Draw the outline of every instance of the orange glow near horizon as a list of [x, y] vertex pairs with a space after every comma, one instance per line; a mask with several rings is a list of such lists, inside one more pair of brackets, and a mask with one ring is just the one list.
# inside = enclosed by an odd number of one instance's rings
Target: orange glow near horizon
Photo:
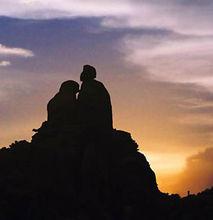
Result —
[[[137, 107], [129, 105], [121, 99], [121, 94], [115, 92], [115, 88], [113, 87], [116, 82], [114, 82], [111, 87], [112, 91], [111, 93], [113, 102], [114, 120], [114, 127], [131, 133], [133, 139], [138, 143], [140, 150], [146, 157], [156, 175], [158, 186], [161, 191], [171, 193], [178, 193], [183, 196], [186, 195], [187, 190], [196, 193], [200, 190], [204, 189], [204, 184], [197, 187], [187, 185], [187, 180], [185, 183], [178, 180], [185, 178], [184, 171], [186, 167], [187, 159], [192, 155], [196, 153], [203, 148], [191, 148], [187, 149], [187, 146], [190, 140], [186, 139], [185, 130], [181, 131], [178, 126], [172, 125], [173, 122], [165, 117], [174, 110], [167, 107], [160, 107], [162, 103], [153, 103], [148, 100], [156, 93], [143, 97], [143, 103], [138, 103]], [[7, 146], [16, 140], [21, 140], [25, 139], [30, 141], [33, 134], [32, 129], [37, 128], [41, 125], [42, 121], [46, 120], [46, 105], [48, 98], [52, 96], [47, 92], [45, 97], [37, 108], [33, 110], [34, 117], [25, 116], [25, 118], [20, 117], [14, 121], [5, 122], [2, 127], [3, 129], [1, 142], [1, 146]], [[153, 109], [158, 109], [157, 114]], [[51, 89], [51, 95], [53, 90], [58, 90], [56, 89]], [[130, 94], [136, 97], [136, 94]], [[120, 87], [121, 91], [122, 93], [122, 87]], [[149, 110], [153, 107], [152, 111]], [[124, 85], [124, 90], [126, 89]]]
[[[139, 126], [138, 128], [133, 124], [128, 124], [124, 121], [120, 121], [119, 119], [113, 123], [115, 128], [125, 130], [131, 133], [133, 139], [135, 139], [139, 146], [140, 152], [144, 154], [146, 157], [156, 175], [158, 185], [159, 189], [163, 192], [174, 193], [178, 193], [182, 196], [186, 195], [187, 187], [182, 183], [178, 181], [181, 177], [186, 165], [187, 158], [191, 155], [197, 153], [189, 151], [184, 153], [183, 151], [179, 153], [169, 150], [169, 146], [165, 144], [163, 139], [157, 139], [158, 142], [153, 142], [149, 137], [151, 134], [148, 135], [147, 131], [143, 133], [147, 134], [144, 136]], [[37, 118], [28, 121], [24, 123], [19, 123], [19, 125], [15, 124], [11, 125], [9, 133], [4, 132], [4, 139], [1, 139], [1, 146], [5, 146], [12, 143], [16, 140], [21, 140], [25, 139], [29, 141], [31, 140], [31, 136], [33, 135], [32, 128], [38, 128], [42, 122], [42, 117], [44, 121], [46, 119], [45, 112], [43, 110], [42, 115], [38, 115]], [[191, 192], [197, 193], [199, 191], [192, 189]], [[178, 149], [178, 145], [177, 147], [172, 147], [177, 149]], [[150, 127], [144, 125], [146, 128]], [[134, 129], [132, 131], [130, 130], [134, 127]], [[190, 189], [190, 185], [188, 189]]]

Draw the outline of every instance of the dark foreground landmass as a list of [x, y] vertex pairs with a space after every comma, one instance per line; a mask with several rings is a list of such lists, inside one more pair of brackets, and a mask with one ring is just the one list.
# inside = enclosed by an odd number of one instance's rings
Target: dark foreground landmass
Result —
[[16, 142], [8, 148], [4, 148], [0, 150], [0, 220], [97, 220], [114, 220], [159, 219], [203, 219], [213, 219], [213, 189], [207, 190], [197, 195], [191, 195], [182, 199], [177, 195], [170, 195], [161, 193], [158, 189], [156, 181], [155, 175], [145, 157], [142, 153], [138, 152], [138, 146], [127, 132], [115, 130], [108, 132], [99, 132], [98, 130], [84, 131], [75, 128], [71, 130], [57, 131], [53, 131], [46, 129], [38, 131], [33, 137], [31, 142], [24, 141]]

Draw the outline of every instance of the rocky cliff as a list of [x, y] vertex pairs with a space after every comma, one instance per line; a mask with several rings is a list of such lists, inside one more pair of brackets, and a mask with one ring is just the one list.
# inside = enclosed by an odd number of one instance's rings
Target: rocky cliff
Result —
[[58, 131], [45, 129], [40, 129], [33, 137], [31, 142], [24, 141], [16, 142], [9, 147], [1, 149], [0, 154], [0, 219], [124, 219], [142, 211], [142, 217], [147, 215], [146, 211], [155, 205], [156, 198], [159, 198], [160, 193], [157, 186], [155, 175], [146, 159], [144, 155], [138, 152], [138, 146], [127, 132], [116, 130], [109, 132], [89, 131], [80, 131], [76, 128], [70, 130]]

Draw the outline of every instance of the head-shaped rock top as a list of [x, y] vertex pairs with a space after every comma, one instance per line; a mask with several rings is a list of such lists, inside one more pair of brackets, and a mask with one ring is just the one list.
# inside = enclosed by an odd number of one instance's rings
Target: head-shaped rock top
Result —
[[69, 93], [76, 94], [78, 91], [79, 93], [79, 84], [76, 82], [72, 80], [68, 80], [68, 81], [63, 82], [61, 85], [59, 92], [62, 93], [66, 93], [71, 94]]
[[84, 82], [85, 81], [87, 81], [92, 80], [96, 78], [96, 71], [95, 67], [88, 65], [84, 65], [83, 68], [83, 72], [81, 73], [80, 80]]

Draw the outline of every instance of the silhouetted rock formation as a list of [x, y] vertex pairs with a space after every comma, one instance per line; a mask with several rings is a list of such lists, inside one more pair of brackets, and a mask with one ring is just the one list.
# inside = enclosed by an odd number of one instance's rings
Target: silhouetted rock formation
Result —
[[74, 124], [72, 123], [77, 123], [77, 118], [76, 116], [78, 112], [76, 111], [78, 110], [77, 103], [76, 95], [79, 91], [79, 86], [77, 82], [71, 80], [63, 82], [58, 93], [50, 100], [47, 106], [48, 116], [48, 122], [55, 125], [55, 126], [60, 128], [61, 126], [68, 125], [72, 126]]
[[159, 193], [156, 182], [155, 176], [143, 154], [137, 151], [137, 145], [131, 138], [130, 134], [122, 131], [113, 130], [111, 133], [100, 133], [62, 134], [44, 137], [29, 143], [25, 141], [17, 142], [13, 144], [7, 149], [3, 148], [0, 152], [0, 175], [1, 179], [0, 184], [0, 210], [0, 219], [77, 219], [86, 219], [86, 217], [90, 219], [123, 219], [127, 212], [132, 215], [139, 206], [145, 207], [153, 204]]
[[39, 139], [31, 143], [24, 141], [16, 142], [8, 148], [4, 148], [0, 150], [0, 219], [7, 220], [15, 220], [20, 219], [24, 220], [57, 219], [63, 220], [68, 219], [98, 219], [120, 220], [127, 219], [131, 220], [146, 219], [160, 219], [183, 220], [187, 219], [211, 220], [213, 216], [212, 210], [213, 204], [213, 189], [207, 190], [197, 195], [191, 195], [182, 199], [177, 195], [169, 195], [160, 193], [157, 187], [155, 176], [143, 154], [137, 151], [137, 145], [131, 138], [130, 134], [122, 131], [115, 130], [110, 134], [67, 134]]
[[143, 154], [139, 153], [137, 144], [133, 141], [129, 133], [112, 129], [112, 113], [110, 97], [108, 92], [102, 83], [95, 80], [96, 72], [94, 67], [85, 64], [81, 77], [82, 84], [78, 99], [75, 98], [79, 88], [78, 83], [70, 80], [63, 83], [58, 93], [48, 102], [48, 118], [39, 129], [33, 129], [36, 133], [32, 138], [31, 142], [24, 141], [16, 142], [8, 148], [3, 148], [0, 152], [0, 219], [36, 219], [89, 219], [93, 220], [98, 219], [124, 219], [133, 218], [140, 206], [144, 207], [142, 216], [148, 216], [148, 208], [154, 205], [160, 194], [156, 182], [155, 175]]
[[78, 97], [80, 109], [80, 115], [82, 120], [85, 125], [91, 128], [96, 129], [112, 129], [112, 110], [110, 96], [107, 90], [102, 83], [96, 80], [95, 81], [96, 75], [96, 69], [93, 67], [89, 65], [85, 65], [81, 74], [80, 80], [83, 82]]
[[[210, 209], [213, 201], [211, 190], [196, 197], [189, 196], [182, 201], [178, 195], [169, 196], [160, 192], [157, 186], [155, 175], [143, 154], [138, 151], [138, 146], [127, 132], [112, 129], [112, 119], [110, 98], [108, 92], [101, 83], [92, 79], [91, 83], [84, 81], [79, 97], [79, 104], [77, 104], [76, 95], [79, 86], [73, 81], [64, 82], [59, 92], [48, 104], [48, 121], [43, 123], [41, 128], [34, 130], [37, 132], [30, 143], [26, 141], [20, 141], [0, 150], [0, 219], [5, 220], [112, 220], [159, 219], [200, 219], [205, 214], [206, 219], [212, 219], [212, 213]], [[90, 99], [95, 113], [88, 112], [87, 103]], [[86, 125], [79, 119], [79, 115], [84, 114]], [[197, 209], [195, 214], [192, 210], [192, 205], [196, 205]], [[83, 113], [81, 106], [86, 107]], [[89, 123], [94, 120], [94, 124]], [[97, 106], [101, 103], [102, 107]], [[90, 116], [93, 120], [89, 121]]]

